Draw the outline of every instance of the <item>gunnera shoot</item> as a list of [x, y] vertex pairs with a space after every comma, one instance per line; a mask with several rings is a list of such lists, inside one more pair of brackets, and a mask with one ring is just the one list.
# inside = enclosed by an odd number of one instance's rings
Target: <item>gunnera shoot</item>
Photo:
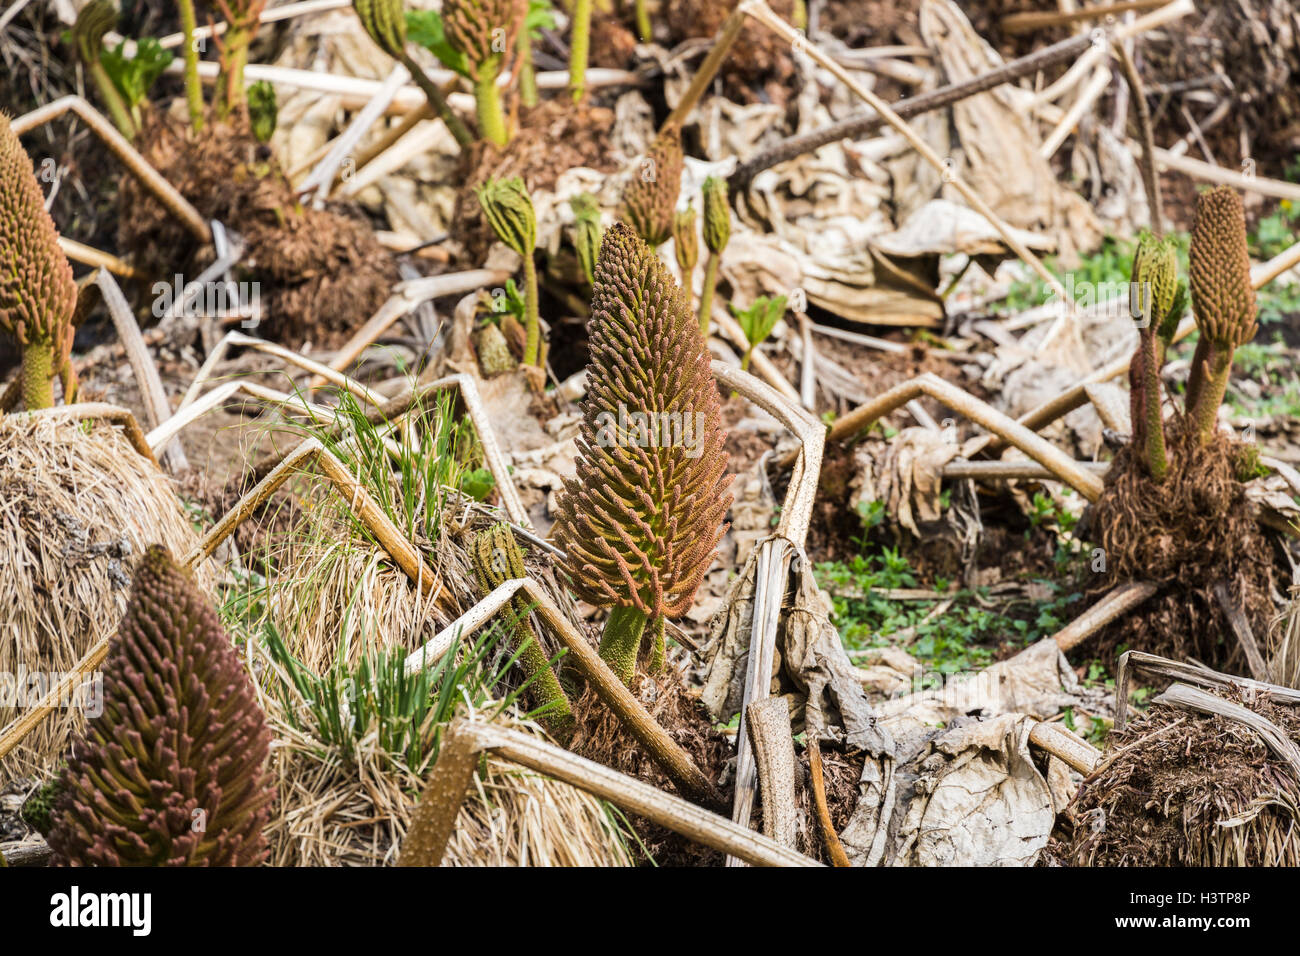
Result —
[[662, 663], [664, 620], [687, 612], [725, 528], [722, 521], [731, 503], [718, 391], [711, 375], [708, 348], [682, 293], [660, 259], [626, 224], [618, 223], [606, 232], [597, 262], [589, 330], [590, 361], [575, 473], [560, 498], [555, 540], [566, 556], [561, 563], [580, 598], [611, 610], [599, 651], [622, 681], [630, 685], [646, 629], [653, 633], [652, 667]]

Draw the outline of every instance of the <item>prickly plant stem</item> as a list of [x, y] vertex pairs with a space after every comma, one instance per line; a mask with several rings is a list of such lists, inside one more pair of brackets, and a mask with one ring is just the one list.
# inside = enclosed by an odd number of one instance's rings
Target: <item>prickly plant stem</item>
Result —
[[1211, 346], [1207, 337], [1202, 334], [1198, 339], [1195, 347], [1185, 393], [1185, 410], [1188, 415], [1192, 414], [1198, 403], [1199, 396], [1204, 387], [1206, 373], [1211, 355]]
[[218, 85], [218, 116], [225, 117], [244, 103], [244, 76], [248, 55], [249, 45], [252, 39], [252, 31], [243, 26], [232, 25], [227, 32], [224, 43], [225, 56], [221, 66], [221, 78]]
[[640, 644], [647, 622], [647, 616], [635, 608], [617, 606], [612, 609], [603, 632], [599, 650], [600, 657], [606, 662], [624, 685], [630, 686], [633, 678]]
[[180, 12], [182, 31], [185, 35], [184, 48], [184, 77], [187, 107], [191, 126], [194, 132], [199, 132], [203, 125], [203, 102], [201, 81], [198, 72], [198, 52], [195, 46], [194, 34], [197, 28], [195, 9], [192, 0], [178, 0]]
[[399, 60], [408, 71], [462, 149], [467, 148], [473, 143], [473, 137], [463, 122], [450, 108], [441, 91], [409, 54], [403, 52]]
[[133, 139], [136, 132], [136, 126], [124, 101], [108, 75], [107, 71], [98, 59], [89, 64], [89, 70], [93, 81], [116, 127], [128, 139]]
[[666, 662], [666, 619], [660, 614], [648, 624], [652, 630], [652, 654], [650, 664], [650, 671], [655, 672], [662, 670]]
[[519, 94], [521, 106], [530, 108], [537, 105], [538, 99], [535, 70], [532, 55], [532, 39], [526, 26], [520, 29], [518, 43], [519, 73]]
[[[745, 22], [745, 14], [739, 4], [723, 24], [711, 50], [702, 63], [681, 100], [666, 119], [661, 129], [665, 129], [672, 125], [682, 125], [715, 77], [740, 34]], [[644, 1], [640, 0], [638, 9]]]
[[553, 732], [563, 730], [570, 720], [572, 715], [570, 703], [536, 638], [533, 629], [527, 620], [527, 603], [521, 599], [518, 603], [523, 606], [515, 612], [524, 615], [515, 630], [516, 648], [519, 652], [518, 662], [529, 684], [542, 718]]
[[479, 75], [474, 84], [476, 107], [480, 136], [485, 140], [497, 146], [505, 146], [509, 138], [499, 90], [496, 84], [496, 79], [499, 69], [495, 64], [485, 64], [481, 69]]
[[635, 0], [635, 16], [638, 34], [640, 39], [643, 43], [647, 43], [651, 42], [652, 36], [652, 32], [646, 0]]
[[1160, 376], [1161, 362], [1154, 326], [1149, 326], [1141, 332], [1141, 347], [1143, 351], [1143, 366], [1142, 373], [1145, 377], [1144, 402], [1146, 461], [1151, 476], [1158, 483], [1164, 480], [1168, 469], [1162, 411], [1162, 385]]
[[701, 330], [707, 339], [709, 332], [713, 301], [718, 272], [718, 261], [720, 257], [717, 253], [710, 251], [708, 256], [700, 301], [699, 319]]
[[32, 340], [23, 348], [21, 373], [23, 398], [25, 409], [29, 411], [51, 408], [53, 404], [53, 344], [47, 340]]
[[590, 24], [592, 12], [592, 0], [574, 0], [572, 11], [572, 24], [569, 69], [569, 87], [574, 103], [580, 102], [585, 94], [586, 74], [589, 56], [590, 36]]
[[1211, 442], [1217, 430], [1218, 410], [1224, 399], [1232, 368], [1234, 348], [1223, 345], [1212, 345], [1206, 362], [1208, 371], [1198, 392], [1195, 403], [1191, 410], [1191, 415], [1196, 428], [1200, 445], [1205, 446]]
[[540, 329], [538, 298], [538, 277], [531, 249], [524, 257], [525, 298], [525, 325], [526, 337], [524, 359], [524, 364], [531, 366], [539, 365]]

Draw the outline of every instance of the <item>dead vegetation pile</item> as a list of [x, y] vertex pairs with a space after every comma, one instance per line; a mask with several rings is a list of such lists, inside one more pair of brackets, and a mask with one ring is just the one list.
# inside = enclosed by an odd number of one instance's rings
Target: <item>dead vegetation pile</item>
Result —
[[[176, 555], [187, 554], [198, 542], [164, 473], [140, 455], [116, 427], [84, 424], [48, 413], [0, 416], [0, 621], [5, 623], [0, 644], [0, 674], [12, 675], [25, 696], [21, 702], [0, 700], [0, 727], [4, 727], [34, 705], [52, 678], [68, 673], [95, 643], [113, 633], [124, 609], [135, 564], [151, 544], [163, 543]], [[71, 733], [83, 724], [82, 707], [60, 707], [3, 760], [3, 777], [49, 770], [64, 753]], [[206, 592], [214, 590], [214, 576], [205, 562], [195, 575]]]
[[[1156, 703], [1128, 726], [1109, 736], [1109, 755], [1102, 767], [1083, 783], [1075, 804], [1073, 832], [1061, 848], [1061, 858], [1068, 864], [1094, 866], [1295, 866], [1300, 864], [1300, 770], [1270, 751], [1258, 734], [1242, 722]], [[1280, 728], [1292, 742], [1300, 742], [1300, 717], [1294, 707], [1237, 696], [1236, 701]]]
[[[372, 738], [368, 750], [346, 760], [284, 718], [282, 702], [271, 701], [267, 714], [278, 743], [272, 761], [279, 798], [266, 831], [273, 866], [380, 866], [396, 864], [413, 813], [427, 780], [427, 769], [418, 773], [382, 750]], [[632, 866], [627, 839], [610, 807], [583, 791], [490, 756], [461, 808], [443, 866]], [[535, 724], [497, 717], [512, 729], [542, 735]]]
[[[386, 300], [399, 275], [394, 260], [378, 242], [370, 225], [352, 208], [337, 203], [320, 210], [300, 202], [270, 152], [253, 137], [242, 114], [232, 114], [227, 122], [209, 122], [198, 135], [170, 116], [157, 111], [141, 130], [136, 144], [145, 159], [187, 198], [206, 220], [216, 219], [247, 242], [242, 264], [248, 273], [237, 277], [260, 282], [259, 297], [263, 321], [256, 334], [279, 341], [326, 346], [339, 343]], [[132, 178], [125, 178], [119, 196], [119, 244], [133, 254], [136, 266], [149, 276], [199, 275], [204, 264], [198, 257], [206, 253], [182, 224]]]
[[[687, 753], [708, 779], [721, 785], [734, 758], [732, 742], [718, 730], [698, 697], [692, 694], [681, 671], [671, 660], [660, 673], [638, 673], [637, 695], [652, 717]], [[586, 687], [574, 703], [575, 731], [567, 746], [575, 753], [670, 792], [676, 791], [672, 782], [642, 748], [628, 745], [626, 728], [594, 691]], [[724, 856], [667, 829], [638, 817], [630, 817], [642, 843], [658, 865], [719, 865]], [[724, 796], [730, 796], [730, 790], [723, 788]]]
[[[770, 30], [757, 23], [746, 22], [729, 58], [719, 73], [725, 96], [738, 103], [770, 102], [784, 105], [794, 94], [793, 82], [796, 71], [789, 44]], [[712, 0], [668, 0], [664, 14], [668, 27], [670, 48], [690, 39], [708, 40], [715, 36], [737, 3]], [[795, 0], [771, 0], [768, 5], [785, 21], [793, 20]]]
[[1107, 661], [1121, 644], [1178, 660], [1190, 657], [1229, 671], [1242, 660], [1242, 653], [1213, 591], [1216, 585], [1225, 583], [1234, 604], [1245, 614], [1255, 634], [1266, 634], [1274, 611], [1270, 595], [1273, 573], [1273, 548], [1263, 533], [1236, 472], [1246, 446], [1220, 435], [1203, 447], [1181, 417], [1176, 417], [1170, 429], [1170, 471], [1162, 483], [1153, 482], [1128, 445], [1119, 452], [1090, 520], [1095, 540], [1105, 555], [1107, 572], [1092, 590], [1097, 597], [1118, 582], [1136, 580], [1155, 582], [1162, 590], [1137, 610], [1100, 632], [1090, 645]]

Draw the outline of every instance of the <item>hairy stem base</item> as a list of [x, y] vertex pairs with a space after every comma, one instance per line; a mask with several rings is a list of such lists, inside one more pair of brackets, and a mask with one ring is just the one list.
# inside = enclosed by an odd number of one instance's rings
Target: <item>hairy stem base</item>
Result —
[[22, 379], [22, 393], [25, 408], [29, 411], [53, 407], [53, 345], [47, 341], [31, 341], [23, 348], [21, 373]]
[[624, 684], [630, 686], [634, 676], [637, 658], [642, 638], [647, 622], [647, 616], [635, 608], [614, 607], [604, 629], [599, 649], [600, 655]]

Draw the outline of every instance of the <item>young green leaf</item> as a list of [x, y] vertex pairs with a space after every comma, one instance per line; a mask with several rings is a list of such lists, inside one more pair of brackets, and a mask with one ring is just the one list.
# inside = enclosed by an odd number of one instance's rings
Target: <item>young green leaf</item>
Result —
[[175, 57], [162, 47], [156, 38], [144, 38], [136, 42], [135, 56], [126, 57], [126, 41], [119, 43], [116, 49], [105, 48], [100, 55], [101, 62], [113, 83], [132, 110], [146, 99], [149, 89]]
[[443, 21], [439, 12], [434, 10], [413, 10], [406, 10], [407, 38], [432, 52], [444, 66], [466, 77], [471, 77], [470, 69], [464, 54], [452, 47], [446, 37]]

